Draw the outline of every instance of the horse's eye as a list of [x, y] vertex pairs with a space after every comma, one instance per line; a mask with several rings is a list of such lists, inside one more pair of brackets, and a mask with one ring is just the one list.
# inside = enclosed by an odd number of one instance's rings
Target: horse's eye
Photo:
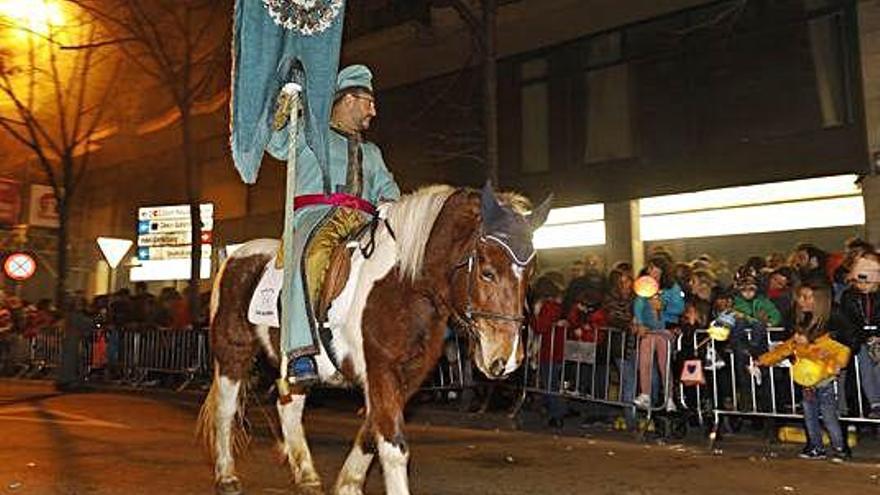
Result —
[[494, 282], [496, 279], [495, 275], [492, 271], [485, 270], [481, 272], [481, 277], [485, 280], [490, 282]]

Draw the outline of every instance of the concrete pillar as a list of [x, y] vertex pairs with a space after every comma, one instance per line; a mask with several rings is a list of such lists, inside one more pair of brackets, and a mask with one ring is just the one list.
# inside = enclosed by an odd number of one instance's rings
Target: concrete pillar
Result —
[[864, 105], [869, 157], [880, 150], [880, 2], [858, 2], [858, 23]]
[[636, 273], [642, 267], [644, 260], [643, 244], [640, 233], [640, 219], [639, 204], [637, 200], [626, 200], [628, 201], [610, 202], [605, 203], [605, 213], [604, 211], [606, 237], [605, 248], [606, 265], [610, 268], [615, 262], [623, 260], [631, 262]]
[[[859, 37], [865, 118], [869, 156], [866, 158], [877, 174], [878, 165], [874, 162], [874, 155], [880, 152], [880, 2], [858, 2]], [[865, 207], [865, 238], [876, 245], [880, 240], [880, 178], [876, 174], [863, 177], [862, 190]]]
[[865, 236], [867, 240], [875, 245], [880, 245], [880, 175], [870, 175], [864, 177], [862, 181], [862, 192], [865, 208]]

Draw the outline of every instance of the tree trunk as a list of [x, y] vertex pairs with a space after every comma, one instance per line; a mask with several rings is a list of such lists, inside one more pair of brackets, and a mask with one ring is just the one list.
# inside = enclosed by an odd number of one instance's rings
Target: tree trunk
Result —
[[483, 73], [484, 84], [483, 88], [484, 104], [485, 152], [486, 157], [487, 177], [497, 188], [499, 184], [497, 102], [497, 33], [496, 24], [497, 0], [482, 0], [483, 20]]
[[56, 307], [60, 309], [66, 308], [66, 291], [68, 268], [68, 256], [67, 247], [69, 234], [68, 229], [69, 205], [68, 197], [70, 193], [66, 188], [62, 196], [57, 198], [57, 211], [59, 219], [59, 223], [56, 240], [57, 242], [57, 253], [56, 266], [57, 274], [55, 292]]
[[189, 204], [192, 229], [191, 230], [191, 264], [188, 300], [190, 312], [190, 317], [193, 328], [198, 328], [200, 315], [200, 290], [201, 242], [202, 223], [200, 212], [200, 178], [199, 168], [193, 155], [191, 129], [191, 116], [188, 108], [181, 108], [181, 121], [187, 200]]
[[61, 365], [56, 378], [56, 386], [61, 387], [73, 386], [80, 380], [79, 371], [80, 356], [79, 351], [81, 337], [71, 325], [71, 315], [74, 309], [73, 300], [67, 293], [68, 255], [68, 226], [70, 199], [72, 190], [70, 179], [72, 167], [69, 161], [63, 160], [62, 164], [64, 176], [62, 188], [55, 188], [56, 202], [56, 209], [58, 214], [57, 249], [56, 268], [57, 272], [55, 292], [56, 307], [62, 316], [63, 330], [63, 339], [61, 349]]

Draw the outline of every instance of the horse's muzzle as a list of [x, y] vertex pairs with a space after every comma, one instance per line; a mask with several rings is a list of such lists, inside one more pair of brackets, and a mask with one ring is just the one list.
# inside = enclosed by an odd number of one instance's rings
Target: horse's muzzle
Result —
[[493, 361], [490, 366], [489, 371], [492, 378], [502, 378], [505, 374], [506, 366], [506, 362], [503, 358], [498, 358]]

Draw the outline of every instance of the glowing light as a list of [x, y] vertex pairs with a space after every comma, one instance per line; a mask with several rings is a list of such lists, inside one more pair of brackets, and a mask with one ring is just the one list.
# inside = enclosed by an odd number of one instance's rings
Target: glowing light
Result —
[[691, 210], [701, 210], [793, 201], [808, 199], [815, 199], [859, 195], [860, 191], [855, 183], [857, 177], [852, 174], [826, 177], [752, 185], [748, 186], [713, 189], [689, 193], [644, 198], [640, 200], [640, 212], [642, 216], [667, 213], [679, 213]]
[[604, 204], [588, 204], [578, 206], [559, 208], [554, 208], [549, 212], [546, 225], [555, 225], [580, 222], [600, 220], [604, 219]]
[[861, 196], [842, 197], [730, 208], [710, 209], [699, 211], [642, 216], [640, 220], [642, 240], [646, 241], [706, 237], [799, 230], [844, 226], [861, 225], [865, 222], [864, 204]]
[[59, 2], [48, 0], [0, 0], [0, 16], [5, 17], [26, 31], [46, 35], [52, 26], [61, 26], [64, 22], [64, 14]]
[[[705, 237], [862, 225], [865, 221], [864, 204], [854, 174], [707, 190], [690, 193], [644, 198], [640, 200], [640, 230], [643, 241]], [[538, 250], [560, 248], [595, 246], [605, 244], [604, 204], [590, 204], [550, 210], [546, 224], [534, 233], [534, 245]]]
[[600, 245], [605, 244], [604, 204], [589, 204], [578, 206], [552, 209], [549, 213], [547, 222], [534, 233], [533, 243], [537, 250], [572, 247], [582, 247]]
[[537, 250], [572, 247], [581, 247], [601, 245], [605, 244], [605, 221], [543, 226], [534, 233], [533, 242]]

